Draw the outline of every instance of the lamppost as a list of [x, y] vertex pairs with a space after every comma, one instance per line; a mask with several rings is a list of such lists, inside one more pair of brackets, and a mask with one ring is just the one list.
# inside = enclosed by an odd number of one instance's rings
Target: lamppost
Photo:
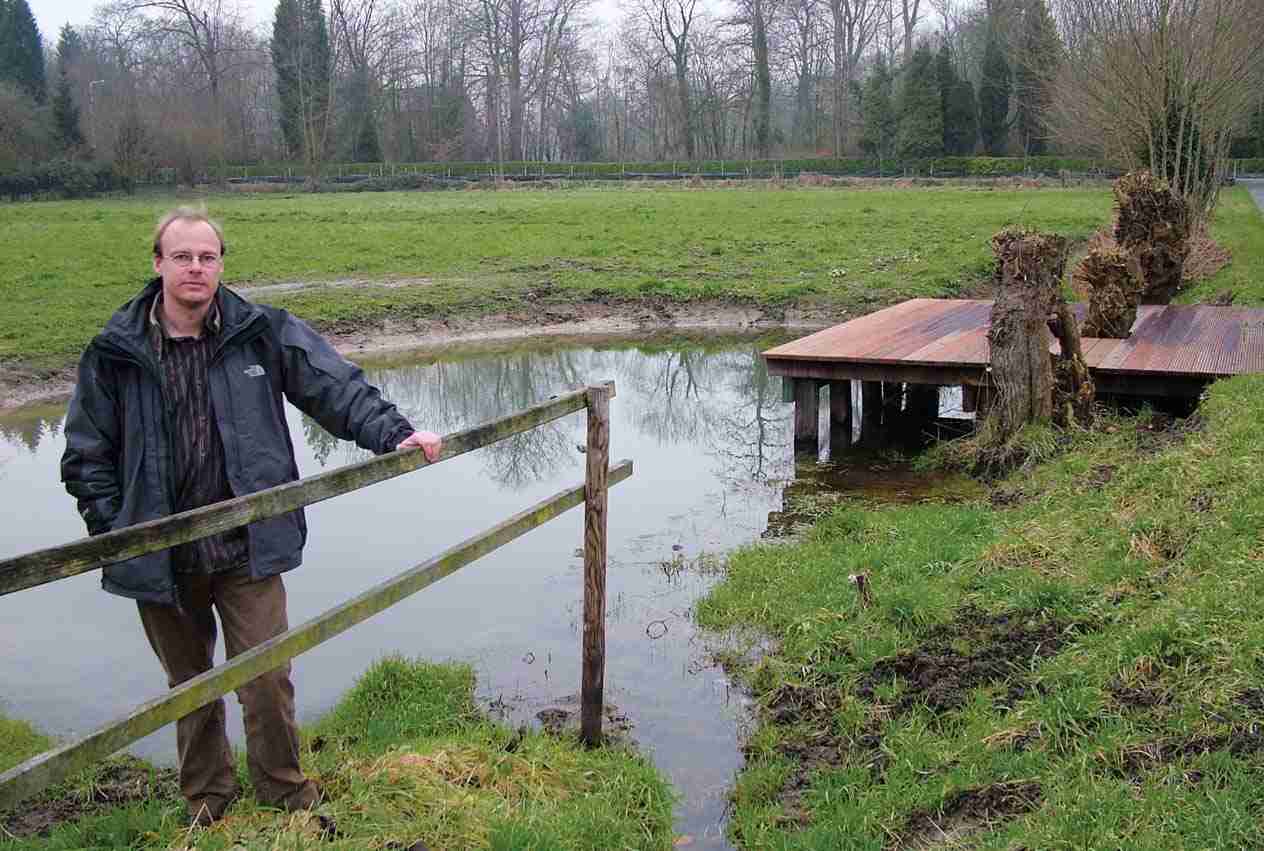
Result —
[[95, 104], [94, 87], [107, 82], [102, 79], [100, 80], [91, 80], [88, 86], [88, 96], [89, 118], [91, 141], [92, 147], [95, 155], [97, 146], [97, 129], [95, 119]]

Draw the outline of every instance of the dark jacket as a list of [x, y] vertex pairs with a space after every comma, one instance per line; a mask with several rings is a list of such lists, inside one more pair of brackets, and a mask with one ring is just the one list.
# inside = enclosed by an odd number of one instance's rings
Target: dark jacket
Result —
[[[253, 304], [221, 286], [219, 294], [222, 324], [209, 370], [210, 388], [217, 425], [223, 443], [227, 476], [234, 495], [248, 494], [299, 478], [284, 411], [283, 396], [333, 434], [377, 453], [388, 452], [413, 431], [410, 423], [365, 380], [360, 369], [340, 356], [319, 334], [284, 310]], [[162, 285], [156, 278], [136, 297], [118, 310], [87, 348], [79, 363], [78, 378], [65, 425], [67, 445], [61, 464], [61, 475], [92, 535], [172, 514], [174, 496], [173, 448], [161, 380], [161, 368], [148, 336], [149, 307]], [[250, 569], [256, 580], [298, 567], [307, 529], [302, 509], [248, 525]], [[102, 584], [107, 591], [139, 600], [175, 604], [174, 575], [169, 549], [106, 566]]]

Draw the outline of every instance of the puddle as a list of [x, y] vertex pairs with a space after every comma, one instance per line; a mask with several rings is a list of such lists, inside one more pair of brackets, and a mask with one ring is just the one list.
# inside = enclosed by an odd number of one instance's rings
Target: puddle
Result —
[[[730, 649], [692, 624], [691, 605], [717, 580], [726, 552], [772, 529], [792, 529], [841, 496], [897, 501], [966, 497], [961, 481], [925, 480], [897, 456], [856, 454], [838, 462], [795, 459], [790, 431], [792, 410], [756, 353], [785, 339], [765, 336], [505, 346], [489, 350], [451, 350], [365, 365], [369, 376], [419, 427], [445, 433], [510, 413], [576, 384], [613, 378], [611, 457], [635, 460], [635, 475], [610, 491], [606, 685], [609, 725], [638, 743], [680, 790], [675, 829], [696, 849], [725, 848], [724, 816], [748, 718], [748, 700], [717, 663]], [[481, 705], [510, 724], [563, 727], [574, 722], [580, 678], [582, 618], [582, 512], [572, 511], [293, 662], [300, 721], [308, 723], [330, 709], [372, 660], [389, 654], [464, 661], [476, 667]], [[581, 413], [435, 467], [310, 507], [304, 567], [286, 575], [291, 623], [300, 623], [584, 477], [584, 417]], [[0, 599], [0, 713], [33, 720], [54, 737], [83, 734], [162, 692], [162, 674], [140, 631], [133, 603], [101, 592], [97, 575], [88, 574]], [[0, 506], [24, 522], [8, 524], [0, 544], [0, 558], [66, 542], [83, 534], [74, 506], [58, 481], [63, 409], [44, 407], [0, 419]], [[368, 457], [289, 408], [289, 421], [302, 476]], [[174, 730], [167, 729], [135, 745], [132, 752], [163, 764], [174, 763]], [[241, 745], [239, 707], [229, 700], [229, 730]]]

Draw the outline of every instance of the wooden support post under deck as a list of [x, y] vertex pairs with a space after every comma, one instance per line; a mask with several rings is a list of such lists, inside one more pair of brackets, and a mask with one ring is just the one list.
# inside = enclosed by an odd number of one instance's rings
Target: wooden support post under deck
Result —
[[581, 716], [580, 738], [588, 747], [598, 747], [602, 741], [602, 716], [604, 704], [605, 624], [609, 442], [609, 386], [593, 385], [587, 388], [587, 431], [584, 541], [584, 621], [582, 647]]
[[814, 453], [818, 450], [819, 408], [819, 389], [817, 380], [795, 378], [794, 383], [794, 449], [796, 453]]
[[837, 458], [851, 443], [852, 427], [852, 382], [848, 380], [829, 381], [830, 419], [830, 455]]
[[883, 424], [890, 425], [901, 413], [904, 406], [904, 400], [905, 386], [903, 382], [883, 381], [882, 386], [882, 400]]
[[979, 390], [978, 385], [964, 383], [961, 385], [962, 393], [961, 411], [965, 413], [971, 413], [976, 411]]
[[870, 446], [879, 439], [882, 419], [882, 383], [874, 381], [861, 381], [861, 442]]
[[939, 412], [939, 386], [931, 384], [908, 384], [907, 389], [907, 397], [906, 412], [912, 420], [919, 422], [936, 418]]

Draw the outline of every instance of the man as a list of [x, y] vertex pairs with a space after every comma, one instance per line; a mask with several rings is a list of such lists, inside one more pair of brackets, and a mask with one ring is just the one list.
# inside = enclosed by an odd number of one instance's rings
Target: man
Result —
[[[83, 354], [66, 422], [62, 477], [92, 535], [294, 481], [299, 475], [284, 414], [285, 397], [335, 435], [378, 453], [420, 447], [430, 461], [437, 459], [442, 443], [436, 434], [418, 431], [313, 329], [283, 310], [253, 304], [219, 285], [226, 250], [219, 226], [198, 210], [182, 207], [161, 218], [153, 240], [154, 280], [113, 316]], [[104, 568], [104, 589], [137, 601], [144, 630], [173, 687], [212, 667], [219, 615], [229, 659], [288, 629], [282, 573], [299, 565], [307, 530], [301, 510]], [[238, 689], [247, 737], [248, 767], [259, 801], [291, 810], [307, 809], [319, 802], [319, 790], [301, 771], [289, 664]], [[238, 792], [225, 727], [224, 704], [221, 699], [179, 720], [177, 730], [181, 789], [195, 823], [206, 825], [221, 817]]]

